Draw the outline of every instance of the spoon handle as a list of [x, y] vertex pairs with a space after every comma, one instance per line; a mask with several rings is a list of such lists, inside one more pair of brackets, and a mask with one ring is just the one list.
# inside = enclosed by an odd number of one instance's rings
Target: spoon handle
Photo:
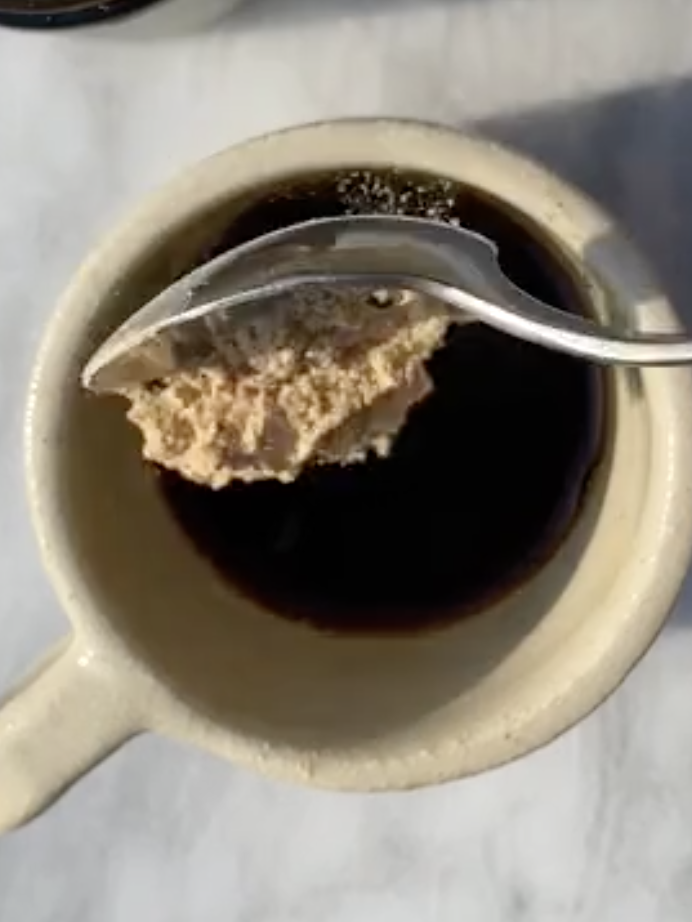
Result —
[[459, 308], [467, 310], [493, 327], [539, 345], [606, 365], [653, 366], [683, 365], [692, 363], [692, 340], [685, 333], [671, 332], [667, 333], [619, 330], [595, 322], [586, 317], [559, 310], [542, 302], [514, 285], [505, 277], [507, 297], [502, 305], [496, 305], [460, 290], [448, 292], [450, 300], [454, 297]]

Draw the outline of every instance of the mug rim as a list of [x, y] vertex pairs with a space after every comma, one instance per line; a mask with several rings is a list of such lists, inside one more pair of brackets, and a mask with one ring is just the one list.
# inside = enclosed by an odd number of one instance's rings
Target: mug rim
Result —
[[[162, 680], [111, 625], [83, 615], [91, 600], [88, 588], [80, 583], [80, 568], [65, 539], [50, 489], [51, 418], [56, 416], [60, 383], [69, 365], [70, 332], [82, 329], [117, 278], [121, 278], [162, 232], [172, 236], [181, 222], [213, 205], [222, 194], [229, 198], [243, 191], [285, 177], [301, 163], [303, 171], [343, 167], [345, 147], [365, 151], [377, 143], [394, 165], [424, 171], [435, 162], [439, 174], [441, 162], [484, 154], [497, 170], [503, 166], [516, 186], [516, 169], [522, 172], [520, 197], [543, 196], [561, 203], [562, 211], [556, 219], [564, 234], [579, 223], [583, 233], [614, 232], [627, 261], [626, 271], [652, 278], [632, 246], [596, 204], [531, 160], [486, 140], [474, 138], [451, 129], [418, 121], [379, 119], [350, 119], [313, 123], [263, 135], [230, 148], [191, 167], [146, 200], [89, 257], [61, 301], [46, 331], [32, 379], [25, 431], [27, 481], [32, 519], [45, 567], [70, 618], [79, 632], [82, 618], [96, 629], [96, 642], [105, 645], [152, 680], [159, 707], [168, 712], [172, 735], [180, 718], [198, 713], [188, 703], [180, 702]], [[681, 386], [680, 371], [660, 370], [657, 380], [657, 421], [665, 432], [664, 480], [656, 489], [655, 523], [660, 544], [658, 554], [638, 573], [639, 585], [632, 588], [632, 613], [642, 613], [636, 629], [601, 651], [597, 666], [574, 676], [568, 694], [547, 704], [542, 713], [527, 715], [524, 731], [472, 758], [462, 750], [442, 764], [431, 764], [422, 752], [416, 765], [408, 764], [398, 773], [379, 777], [376, 765], [371, 771], [355, 770], [350, 778], [342, 765], [325, 763], [311, 774], [310, 783], [328, 787], [363, 789], [404, 788], [460, 777], [509, 761], [551, 741], [600, 705], [620, 684], [645, 653], [665, 623], [687, 571], [692, 543], [692, 503], [680, 504], [680, 494], [692, 492], [692, 388]], [[206, 726], [199, 743], [238, 763], [253, 764], [252, 742], [230, 738], [233, 731]], [[291, 780], [305, 781], [300, 767], [278, 754], [264, 761], [264, 771]], [[655, 322], [676, 319], [671, 307], [656, 285], [657, 296], [651, 310]]]

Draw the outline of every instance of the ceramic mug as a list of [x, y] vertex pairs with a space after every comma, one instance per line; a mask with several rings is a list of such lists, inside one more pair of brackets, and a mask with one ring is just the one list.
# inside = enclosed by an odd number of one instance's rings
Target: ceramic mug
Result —
[[492, 144], [427, 124], [379, 120], [356, 120], [304, 126], [250, 141], [195, 166], [148, 201], [90, 257], [62, 299], [42, 347], [31, 389], [26, 426], [26, 467], [32, 514], [46, 568], [73, 626], [70, 636], [0, 708], [0, 828], [12, 828], [37, 814], [85, 772], [135, 734], [151, 729], [278, 778], [341, 790], [406, 789], [470, 775], [511, 760], [548, 742], [594, 709], [622, 680], [663, 626], [686, 574], [692, 541], [692, 391], [687, 370], [608, 371], [608, 408], [604, 452], [576, 524], [550, 561], [524, 585], [477, 616], [425, 636], [392, 638], [334, 637], [272, 616], [221, 583], [179, 530], [143, 468], [136, 438], [118, 402], [93, 398], [79, 390], [80, 369], [93, 347], [116, 323], [187, 268], [258, 191], [307, 172], [393, 165], [451, 178], [486, 192], [541, 230], [584, 288], [595, 316], [648, 328], [669, 328], [677, 322], [668, 302], [629, 243], [599, 207], [536, 164]]

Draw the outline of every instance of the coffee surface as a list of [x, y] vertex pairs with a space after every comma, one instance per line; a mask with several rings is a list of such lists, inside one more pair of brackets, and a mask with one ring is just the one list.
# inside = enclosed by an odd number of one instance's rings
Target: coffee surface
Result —
[[[307, 470], [292, 483], [267, 482], [238, 484], [216, 491], [189, 482], [172, 472], [158, 471], [160, 486], [175, 518], [197, 548], [235, 589], [281, 617], [306, 620], [324, 630], [351, 632], [409, 632], [432, 628], [478, 611], [530, 577], [556, 551], [577, 515], [600, 447], [602, 419], [601, 373], [588, 364], [515, 340], [478, 324], [450, 330], [444, 345], [427, 364], [435, 390], [412, 411], [389, 456], [346, 467], [328, 465]], [[484, 196], [455, 185], [410, 174], [362, 172], [341, 176], [326, 176], [294, 183], [255, 203], [235, 219], [216, 252], [273, 229], [313, 217], [355, 212], [396, 210], [458, 222], [497, 241], [506, 274], [530, 293], [564, 310], [584, 310], [572, 278], [546, 244], [522, 226], [514, 216]]]

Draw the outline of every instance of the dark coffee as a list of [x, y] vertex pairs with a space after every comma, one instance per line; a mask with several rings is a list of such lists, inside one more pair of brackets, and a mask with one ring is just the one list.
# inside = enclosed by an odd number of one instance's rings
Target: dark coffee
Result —
[[[195, 485], [170, 472], [160, 472], [160, 485], [175, 517], [196, 547], [234, 587], [278, 616], [308, 621], [322, 629], [343, 632], [405, 632], [432, 628], [477, 611], [523, 582], [547, 561], [565, 537], [578, 511], [599, 451], [602, 422], [602, 390], [599, 372], [588, 364], [535, 347], [477, 325], [454, 330], [428, 364], [436, 390], [412, 412], [389, 457], [346, 467], [328, 466], [309, 469], [294, 483], [235, 484], [218, 492]], [[311, 217], [405, 206], [408, 213], [433, 213], [445, 220], [455, 220], [497, 241], [504, 269], [523, 289], [567, 311], [584, 310], [577, 287], [558, 257], [513, 215], [492, 200], [465, 188], [415, 175], [366, 172], [366, 182], [331, 175], [294, 183], [251, 206], [234, 221], [218, 250], [233, 246], [264, 232]]]

